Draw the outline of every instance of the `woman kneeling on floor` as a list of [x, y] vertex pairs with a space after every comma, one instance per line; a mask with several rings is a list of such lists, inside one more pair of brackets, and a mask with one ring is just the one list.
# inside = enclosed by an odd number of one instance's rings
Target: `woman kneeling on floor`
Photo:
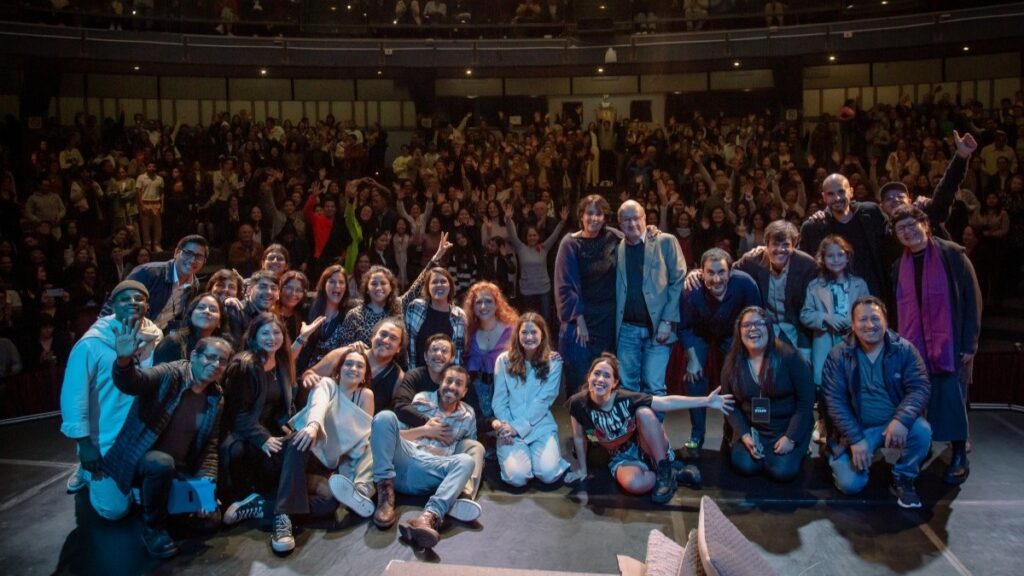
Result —
[[582, 480], [588, 476], [586, 457], [586, 441], [588, 437], [611, 452], [610, 472], [620, 487], [630, 494], [641, 495], [650, 492], [652, 501], [662, 504], [670, 501], [677, 487], [677, 478], [670, 459], [668, 437], [656, 413], [697, 408], [715, 408], [727, 415], [732, 409], [732, 395], [720, 395], [717, 388], [705, 397], [691, 397], [675, 395], [659, 396], [619, 389], [619, 362], [614, 355], [605, 352], [592, 363], [586, 378], [586, 387], [569, 399], [574, 446], [577, 457], [577, 467], [566, 475], [566, 482]]
[[726, 357], [722, 374], [722, 390], [734, 395], [739, 407], [727, 417], [734, 432], [730, 460], [734, 469], [744, 475], [763, 473], [773, 480], [789, 482], [799, 474], [813, 426], [814, 384], [809, 362], [789, 344], [775, 337], [772, 323], [764, 309], [754, 306], [743, 309], [736, 323], [731, 347]]

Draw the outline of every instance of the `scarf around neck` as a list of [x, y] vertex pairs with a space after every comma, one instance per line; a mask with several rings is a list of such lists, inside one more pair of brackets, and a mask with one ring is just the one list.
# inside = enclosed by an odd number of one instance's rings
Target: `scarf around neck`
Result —
[[952, 306], [951, 305], [947, 274], [938, 250], [932, 240], [925, 250], [921, 283], [921, 303], [916, 300], [914, 258], [909, 249], [905, 250], [900, 260], [896, 293], [899, 333], [913, 343], [924, 359], [930, 374], [955, 372]]

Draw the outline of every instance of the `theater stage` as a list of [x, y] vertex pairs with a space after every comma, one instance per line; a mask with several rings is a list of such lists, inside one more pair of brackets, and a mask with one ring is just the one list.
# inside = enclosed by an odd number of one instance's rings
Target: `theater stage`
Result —
[[[1021, 574], [1024, 554], [1024, 413], [972, 412], [972, 476], [962, 488], [947, 487], [939, 479], [949, 457], [948, 448], [938, 444], [917, 485], [926, 506], [917, 512], [899, 509], [887, 489], [887, 467], [877, 465], [868, 489], [857, 497], [845, 497], [831, 490], [826, 463], [816, 457], [805, 461], [805, 477], [789, 486], [736, 477], [716, 451], [703, 452], [704, 491], [681, 488], [669, 506], [659, 507], [642, 498], [625, 497], [614, 488], [606, 471], [590, 481], [586, 493], [563, 486], [510, 491], [498, 479], [497, 466], [489, 461], [479, 499], [484, 509], [480, 526], [448, 525], [440, 544], [431, 552], [417, 551], [397, 539], [397, 530], [380, 532], [371, 523], [342, 515], [338, 522], [298, 528], [296, 551], [284, 559], [273, 555], [269, 545], [269, 522], [238, 525], [207, 538], [188, 538], [181, 543], [182, 554], [165, 563], [149, 559], [138, 537], [139, 519], [111, 523], [99, 519], [89, 506], [87, 495], [67, 496], [64, 481], [75, 459], [72, 443], [59, 434], [57, 418], [0, 427], [0, 572], [10, 574], [92, 574], [108, 576], [144, 573], [215, 575], [262, 574], [379, 575], [393, 558], [406, 561], [617, 574], [616, 553], [643, 559], [648, 531], [656, 528], [682, 542], [696, 524], [699, 496], [709, 494], [782, 575], [922, 574], [935, 575]], [[671, 440], [678, 444], [685, 438], [689, 423], [686, 414], [672, 414], [668, 420]], [[400, 514], [413, 514], [424, 500], [399, 497]], [[720, 417], [712, 416], [708, 431], [720, 429]], [[565, 412], [556, 413], [567, 432]]]

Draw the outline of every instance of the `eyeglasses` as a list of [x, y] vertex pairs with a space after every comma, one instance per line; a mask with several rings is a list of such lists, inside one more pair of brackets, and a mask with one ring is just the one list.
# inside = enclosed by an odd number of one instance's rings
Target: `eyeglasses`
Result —
[[227, 356], [221, 356], [220, 354], [212, 353], [203, 353], [198, 356], [206, 363], [209, 364], [216, 364], [219, 366], [223, 366], [227, 364], [229, 360]]
[[201, 261], [205, 261], [207, 257], [206, 254], [202, 254], [186, 249], [180, 249], [180, 254], [189, 260]]
[[894, 232], [897, 234], [904, 234], [917, 227], [918, 223], [915, 219], [914, 221], [905, 224], [901, 224], [894, 227]]
[[744, 322], [740, 323], [741, 330], [748, 331], [753, 329], [758, 330], [766, 328], [767, 324], [765, 321], [755, 321], [751, 322]]

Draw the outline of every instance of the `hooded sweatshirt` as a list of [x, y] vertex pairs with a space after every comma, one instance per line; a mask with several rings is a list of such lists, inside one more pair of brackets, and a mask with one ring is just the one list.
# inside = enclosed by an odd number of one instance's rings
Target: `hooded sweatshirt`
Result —
[[[116, 360], [114, 328], [120, 329], [122, 324], [113, 314], [99, 318], [72, 348], [65, 372], [60, 401], [62, 421], [61, 432], [66, 436], [73, 439], [89, 436], [102, 455], [112, 446], [131, 407], [134, 398], [121, 392], [114, 384], [112, 378], [112, 369]], [[143, 318], [138, 334], [143, 343], [135, 355], [142, 367], [152, 366], [154, 349], [164, 334], [151, 320]]]

